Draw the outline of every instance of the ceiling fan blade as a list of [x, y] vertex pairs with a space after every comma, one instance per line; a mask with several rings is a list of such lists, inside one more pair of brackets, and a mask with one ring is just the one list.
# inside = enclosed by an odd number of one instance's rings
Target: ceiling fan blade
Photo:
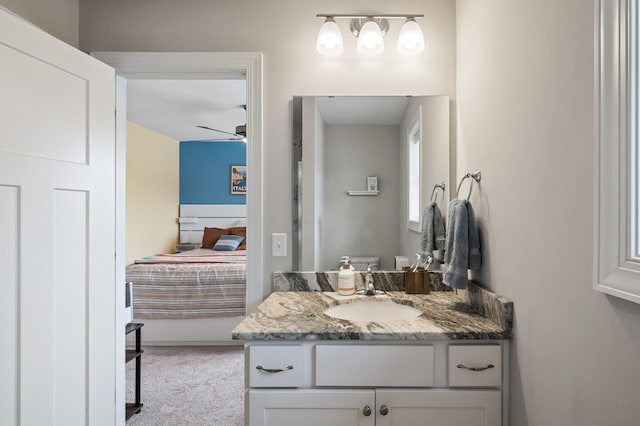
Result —
[[[235, 127], [235, 133], [217, 129], [202, 125], [196, 125], [197, 128], [205, 129], [208, 130], [222, 133], [234, 136], [238, 138], [237, 140], [241, 140], [246, 141], [246, 121], [245, 124], [239, 125]], [[238, 105], [236, 106], [245, 110], [245, 112], [247, 107], [246, 104]], [[207, 139], [210, 140], [216, 140], [214, 139]], [[224, 138], [219, 140], [225, 140]], [[236, 140], [235, 138], [230, 140]]]
[[211, 128], [206, 126], [198, 125], [196, 127], [204, 129], [213, 131], [227, 134], [235, 136], [241, 138], [242, 136], [242, 135], [235, 133], [229, 132], [222, 130]]
[[183, 142], [244, 142], [244, 139], [238, 138], [228, 137], [230, 138], [214, 138], [200, 139], [190, 140], [180, 141]]

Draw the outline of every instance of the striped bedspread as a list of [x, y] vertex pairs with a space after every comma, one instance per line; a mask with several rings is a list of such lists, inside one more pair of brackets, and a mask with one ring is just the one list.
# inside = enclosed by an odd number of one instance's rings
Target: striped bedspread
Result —
[[172, 254], [157, 254], [137, 259], [133, 263], [138, 264], [177, 263], [246, 263], [246, 250], [236, 251], [214, 251], [210, 249], [198, 249], [180, 253]]
[[[234, 255], [218, 257], [218, 261], [211, 259], [220, 253], [213, 252], [215, 256], [202, 256], [202, 252], [212, 253], [210, 249], [201, 249], [174, 255], [150, 256], [148, 262], [140, 261], [126, 267], [126, 280], [133, 283], [133, 299], [134, 319], [176, 319], [207, 318], [245, 315], [246, 281], [246, 252], [226, 252]], [[160, 259], [165, 257], [169, 260], [161, 264]]]

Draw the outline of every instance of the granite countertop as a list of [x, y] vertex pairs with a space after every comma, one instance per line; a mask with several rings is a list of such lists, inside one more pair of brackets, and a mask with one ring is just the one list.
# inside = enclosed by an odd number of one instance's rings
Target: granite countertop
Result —
[[[428, 294], [407, 294], [402, 291], [391, 291], [379, 296], [342, 296], [335, 292], [301, 291], [275, 291], [268, 297], [232, 331], [232, 338], [238, 340], [267, 340], [271, 341], [306, 340], [485, 340], [511, 339], [510, 321], [501, 324], [482, 315], [469, 304], [465, 303], [453, 291], [432, 291]], [[359, 299], [366, 299], [371, 302], [380, 302], [391, 301], [412, 306], [424, 312], [415, 321], [383, 321], [359, 322], [337, 319], [323, 313], [326, 308], [336, 304], [351, 303]]]

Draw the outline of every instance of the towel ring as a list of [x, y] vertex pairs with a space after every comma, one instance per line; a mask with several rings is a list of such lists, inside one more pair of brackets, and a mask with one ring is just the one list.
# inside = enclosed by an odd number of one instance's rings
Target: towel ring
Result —
[[466, 173], [461, 179], [456, 192], [456, 197], [459, 198], [459, 192], [463, 183], [465, 179], [472, 179], [470, 183], [469, 190], [469, 192], [465, 200], [469, 200], [470, 197], [472, 192], [473, 184], [474, 180], [478, 185], [481, 179], [481, 172], [479, 169], [472, 173]]
[[444, 181], [439, 184], [435, 184], [432, 191], [430, 199], [431, 202], [434, 202], [434, 195], [436, 200], [437, 198], [437, 190], [439, 187], [442, 191], [444, 197], [445, 187], [446, 189], [445, 183]]

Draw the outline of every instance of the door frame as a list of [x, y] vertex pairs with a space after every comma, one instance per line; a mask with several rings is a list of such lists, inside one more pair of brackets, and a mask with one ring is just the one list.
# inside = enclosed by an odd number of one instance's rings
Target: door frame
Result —
[[[262, 105], [263, 89], [262, 53], [169, 52], [90, 52], [92, 56], [115, 68], [116, 74], [116, 100], [120, 113], [116, 112], [116, 156], [120, 162], [116, 164], [116, 246], [120, 251], [124, 250], [124, 239], [126, 179], [124, 163], [126, 144], [125, 140], [126, 114], [122, 113], [126, 106], [126, 79], [223, 79], [246, 78], [247, 90], [247, 165], [248, 169], [247, 182], [249, 189], [247, 193], [247, 278], [246, 301], [247, 312], [253, 312], [262, 299], [263, 293], [262, 277], [263, 273], [263, 187], [262, 183], [263, 155], [262, 151], [263, 127]], [[123, 367], [118, 373], [116, 379], [116, 407], [124, 406], [125, 379]], [[124, 253], [116, 253], [116, 282], [124, 282]], [[116, 310], [116, 330], [123, 330], [124, 305], [117, 305]], [[116, 345], [116, 363], [120, 366], [118, 353], [124, 354], [125, 344], [124, 333]], [[116, 286], [116, 300], [124, 300], [124, 286]], [[124, 412], [116, 418], [122, 418], [124, 425]]]

